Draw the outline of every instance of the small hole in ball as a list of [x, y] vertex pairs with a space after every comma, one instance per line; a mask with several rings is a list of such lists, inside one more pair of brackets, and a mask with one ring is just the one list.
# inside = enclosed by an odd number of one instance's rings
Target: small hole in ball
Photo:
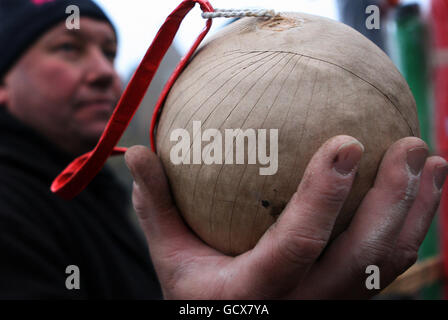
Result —
[[270, 205], [269, 201], [265, 200], [262, 200], [261, 202], [263, 207], [267, 208], [267, 207], [271, 206]]

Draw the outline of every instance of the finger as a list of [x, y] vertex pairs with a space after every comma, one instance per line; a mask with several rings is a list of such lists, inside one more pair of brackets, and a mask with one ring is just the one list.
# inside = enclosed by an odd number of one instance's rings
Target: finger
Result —
[[248, 288], [260, 293], [274, 297], [276, 293], [296, 285], [323, 250], [332, 232], [335, 221], [350, 191], [358, 164], [362, 156], [363, 150], [362, 144], [354, 138], [347, 136], [337, 136], [326, 142], [313, 157], [308, 165], [298, 189], [277, 221], [265, 234], [254, 249], [250, 253], [250, 266], [243, 269], [239, 276], [249, 281], [240, 281]]
[[309, 297], [322, 292], [333, 298], [364, 298], [375, 294], [379, 291], [367, 290], [365, 283], [367, 277], [366, 270], [367, 266], [372, 265], [378, 266], [380, 270], [385, 271], [389, 257], [394, 247], [405, 222], [407, 216], [417, 194], [420, 177], [428, 152], [426, 144], [418, 138], [404, 138], [393, 144], [388, 150], [383, 158], [373, 187], [364, 198], [353, 219], [348, 229], [337, 238], [319, 262], [314, 267], [306, 284], [308, 289]]
[[142, 146], [136, 146], [129, 148], [125, 155], [126, 162], [134, 178], [133, 202], [135, 210], [147, 239], [153, 260], [155, 266], [169, 272], [177, 266], [170, 259], [176, 257], [179, 259], [185, 255], [195, 256], [205, 252], [210, 253], [211, 249], [209, 249], [190, 231], [181, 218], [172, 198], [167, 180], [161, 163], [158, 157], [148, 149]]
[[386, 279], [390, 282], [398, 275], [407, 270], [416, 260], [418, 255], [418, 251], [427, 233], [440, 202], [442, 190], [448, 171], [448, 162], [441, 157], [435, 156], [427, 159], [421, 178], [418, 194], [410, 211], [397, 241], [394, 251], [389, 260], [390, 267], [386, 267], [386, 270], [390, 270], [391, 275], [386, 275]]

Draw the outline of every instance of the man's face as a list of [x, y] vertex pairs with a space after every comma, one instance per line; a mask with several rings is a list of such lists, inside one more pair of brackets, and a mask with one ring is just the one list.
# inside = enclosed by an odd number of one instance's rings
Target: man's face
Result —
[[107, 23], [88, 18], [81, 18], [80, 30], [68, 30], [63, 22], [47, 32], [27, 51], [6, 75], [3, 83], [0, 87], [0, 103], [4, 103], [12, 114], [27, 124], [36, 129], [63, 149], [73, 154], [80, 154], [90, 150], [96, 143], [105, 127], [110, 116], [121, 94], [121, 83], [113, 64], [117, 47], [115, 35], [111, 26]]

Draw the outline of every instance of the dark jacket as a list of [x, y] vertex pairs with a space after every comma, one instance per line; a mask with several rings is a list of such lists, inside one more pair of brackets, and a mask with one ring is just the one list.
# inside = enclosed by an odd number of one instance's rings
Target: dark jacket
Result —
[[[160, 288], [152, 266], [146, 244], [142, 236], [134, 228], [128, 212], [129, 204], [129, 195], [119, 183], [109, 169], [104, 169], [81, 194], [71, 201], [66, 201], [51, 193], [50, 188], [51, 182], [72, 159], [31, 129], [7, 113], [4, 107], [0, 106], [0, 299], [72, 298], [89, 299], [161, 299]], [[68, 282], [74, 284], [73, 277], [77, 274], [72, 270], [66, 270], [71, 264], [79, 268], [80, 289], [66, 289], [66, 279], [71, 277]]]

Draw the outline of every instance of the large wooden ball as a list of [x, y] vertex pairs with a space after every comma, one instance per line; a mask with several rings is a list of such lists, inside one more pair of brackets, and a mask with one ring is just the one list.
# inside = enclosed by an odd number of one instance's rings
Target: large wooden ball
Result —
[[[311, 157], [326, 140], [340, 134], [351, 135], [364, 144], [365, 150], [353, 188], [336, 223], [333, 236], [337, 235], [347, 227], [360, 202], [373, 183], [381, 159], [387, 148], [398, 139], [408, 136], [420, 136], [415, 102], [406, 82], [390, 60], [378, 47], [353, 29], [330, 19], [305, 14], [285, 13], [275, 18], [244, 18], [223, 29], [201, 48], [175, 83], [165, 103], [157, 131], [157, 149], [167, 174], [175, 200], [186, 222], [203, 241], [226, 254], [235, 255], [251, 249], [263, 234], [276, 220], [296, 189]], [[223, 154], [229, 155], [224, 146], [226, 129], [253, 129], [260, 139], [259, 129], [265, 129], [268, 154], [271, 146], [269, 130], [278, 129], [278, 168], [275, 174], [262, 175], [259, 170], [267, 165], [249, 163], [257, 148], [245, 138], [244, 163], [236, 164], [236, 141], [233, 150], [233, 164], [204, 161], [200, 154], [210, 152], [207, 145], [219, 138], [216, 130], [220, 132]], [[189, 134], [190, 140], [181, 138], [178, 128]], [[173, 154], [186, 160], [178, 165], [173, 160]], [[215, 129], [214, 134], [202, 136], [207, 129]], [[181, 139], [187, 148], [179, 149]]]

